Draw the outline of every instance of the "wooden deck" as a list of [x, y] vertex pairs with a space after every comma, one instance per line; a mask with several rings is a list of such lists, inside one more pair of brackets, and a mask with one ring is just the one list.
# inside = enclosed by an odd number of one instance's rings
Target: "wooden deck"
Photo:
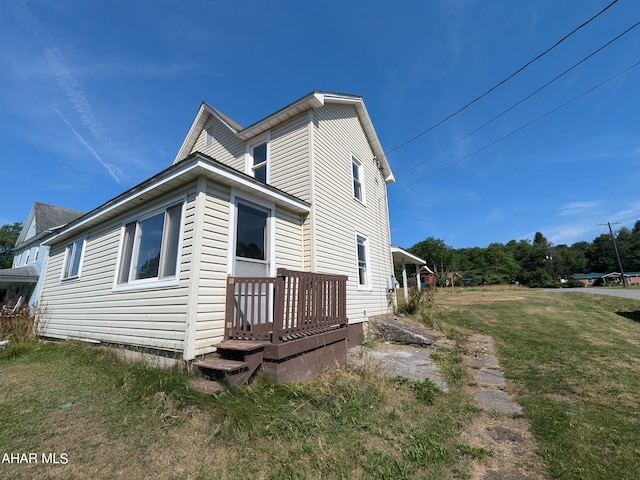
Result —
[[[216, 360], [193, 363], [199, 368], [227, 374], [228, 378], [235, 383], [247, 380], [259, 366], [274, 380], [287, 382], [306, 380], [330, 365], [346, 363], [347, 328], [346, 305], [346, 276], [320, 274], [279, 269], [276, 277], [261, 278], [251, 277], [229, 277], [227, 286], [224, 341], [216, 346], [221, 368], [216, 368]], [[234, 368], [241, 363], [250, 364], [246, 369]]]

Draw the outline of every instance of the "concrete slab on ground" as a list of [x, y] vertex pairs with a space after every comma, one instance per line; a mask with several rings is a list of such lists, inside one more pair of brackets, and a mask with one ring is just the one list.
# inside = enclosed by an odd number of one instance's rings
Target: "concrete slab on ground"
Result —
[[464, 361], [468, 365], [475, 368], [500, 369], [499, 360], [493, 355], [483, 355], [476, 357], [465, 357]]
[[507, 393], [501, 390], [491, 389], [480, 389], [475, 392], [476, 399], [483, 409], [495, 411], [505, 414], [522, 414], [522, 408], [516, 403], [515, 403]]
[[483, 385], [499, 387], [504, 387], [506, 384], [506, 380], [503, 373], [499, 370], [493, 369], [480, 368], [473, 371], [476, 383]]
[[421, 382], [428, 378], [444, 391], [448, 391], [448, 387], [439, 369], [431, 358], [431, 349], [400, 345], [385, 344], [373, 349], [362, 347], [356, 347], [350, 350], [348, 360], [352, 364], [379, 369], [380, 374], [389, 377], [398, 376]]

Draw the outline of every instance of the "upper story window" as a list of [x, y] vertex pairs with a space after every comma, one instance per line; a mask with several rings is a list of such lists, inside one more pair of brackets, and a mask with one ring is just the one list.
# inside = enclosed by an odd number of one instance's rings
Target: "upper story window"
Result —
[[270, 135], [268, 131], [266, 134], [261, 135], [248, 144], [245, 159], [245, 172], [254, 177], [261, 182], [268, 183], [269, 179], [270, 149]]
[[25, 266], [28, 264], [30, 256], [30, 249], [29, 249], [24, 252], [23, 253], [23, 261]]
[[251, 165], [252, 174], [255, 178], [264, 183], [267, 183], [268, 154], [268, 146], [267, 141], [256, 146], [252, 147], [252, 167]]
[[352, 166], [353, 188], [353, 197], [363, 203], [364, 203], [364, 188], [363, 183], [364, 179], [363, 164], [356, 157], [352, 155]]
[[118, 278], [117, 284], [125, 284], [146, 281], [173, 278], [177, 277], [177, 270], [182, 214], [182, 204], [177, 204], [134, 221], [125, 224], [121, 250]]
[[65, 257], [63, 266], [62, 277], [63, 280], [67, 279], [78, 278], [80, 275], [82, 260], [85, 242], [85, 239], [79, 239], [67, 245], [65, 252]]

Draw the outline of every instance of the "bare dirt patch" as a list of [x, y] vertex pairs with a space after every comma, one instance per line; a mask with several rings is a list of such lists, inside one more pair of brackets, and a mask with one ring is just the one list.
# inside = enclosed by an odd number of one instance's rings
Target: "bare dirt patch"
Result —
[[441, 299], [445, 304], [447, 300], [449, 300], [457, 305], [469, 305], [481, 303], [508, 302], [509, 301], [520, 301], [526, 298], [522, 296], [513, 294], [502, 294], [484, 293], [476, 294], [466, 293], [463, 295], [458, 295], [445, 299], [445, 296]]

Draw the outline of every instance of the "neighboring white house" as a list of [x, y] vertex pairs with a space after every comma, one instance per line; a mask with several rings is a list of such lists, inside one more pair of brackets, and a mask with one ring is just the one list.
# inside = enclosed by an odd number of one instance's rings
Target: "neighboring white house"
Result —
[[0, 270], [0, 289], [3, 302], [10, 305], [15, 304], [27, 306], [33, 311], [39, 299], [42, 285], [42, 279], [41, 275], [48, 259], [49, 249], [46, 245], [42, 245], [43, 241], [67, 223], [81, 216], [83, 212], [58, 206], [35, 202], [24, 224], [13, 251], [14, 257], [12, 268]]
[[51, 248], [42, 296], [49, 310], [44, 335], [61, 338], [78, 338], [173, 351], [187, 361], [214, 350], [213, 344], [223, 339], [225, 324], [225, 295], [228, 277], [275, 277], [277, 268], [347, 276], [346, 291], [347, 316], [350, 324], [359, 324], [370, 316], [388, 312], [387, 284], [393, 273], [386, 185], [395, 181], [362, 98], [357, 96], [315, 91], [244, 129], [208, 104], [202, 103], [172, 166], [70, 223], [46, 242]]

